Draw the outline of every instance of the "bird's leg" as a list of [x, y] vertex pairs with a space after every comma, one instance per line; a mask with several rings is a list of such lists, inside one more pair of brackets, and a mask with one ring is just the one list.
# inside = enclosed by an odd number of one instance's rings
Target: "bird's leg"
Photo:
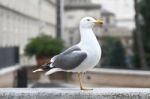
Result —
[[82, 76], [83, 76], [81, 72], [78, 72], [78, 77], [80, 84], [80, 90], [93, 90], [91, 89], [84, 88], [81, 80], [82, 80]]
[[80, 84], [80, 90], [83, 90], [84, 89], [82, 85], [81, 78], [81, 72], [78, 72], [78, 77]]

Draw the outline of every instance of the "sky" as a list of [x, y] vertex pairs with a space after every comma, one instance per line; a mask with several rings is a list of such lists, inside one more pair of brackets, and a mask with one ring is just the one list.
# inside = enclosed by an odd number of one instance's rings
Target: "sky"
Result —
[[121, 20], [119, 19], [124, 19], [133, 20], [130, 22], [131, 21], [124, 23], [125, 22], [120, 22], [119, 25], [122, 25], [128, 27], [132, 29], [134, 28], [134, 17], [135, 13], [134, 8], [134, 0], [93, 0], [94, 3], [100, 3], [102, 6], [102, 8], [114, 13], [116, 15], [116, 19]]

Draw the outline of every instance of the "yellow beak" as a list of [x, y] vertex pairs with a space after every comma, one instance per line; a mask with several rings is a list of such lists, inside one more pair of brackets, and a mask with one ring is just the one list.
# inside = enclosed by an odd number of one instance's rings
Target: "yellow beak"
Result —
[[95, 24], [99, 26], [102, 26], [103, 24], [103, 20], [101, 19], [97, 20], [96, 20]]

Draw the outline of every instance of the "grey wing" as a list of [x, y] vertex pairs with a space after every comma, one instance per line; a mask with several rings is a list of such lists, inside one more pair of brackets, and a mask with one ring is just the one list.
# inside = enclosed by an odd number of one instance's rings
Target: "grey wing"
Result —
[[67, 54], [72, 52], [73, 51], [81, 50], [80, 47], [79, 47], [75, 45], [71, 47], [61, 53], [62, 54]]
[[81, 64], [85, 59], [87, 57], [87, 53], [80, 50], [75, 50], [65, 53], [61, 54], [58, 56], [57, 57], [53, 63], [53, 65], [55, 68], [59, 68], [67, 70], [70, 70], [75, 68]]
[[67, 49], [61, 53], [57, 55], [56, 55], [53, 57], [51, 57], [53, 58], [49, 61], [54, 62], [57, 58], [58, 57], [62, 55], [70, 53], [74, 51], [81, 50], [78, 46], [75, 45]]

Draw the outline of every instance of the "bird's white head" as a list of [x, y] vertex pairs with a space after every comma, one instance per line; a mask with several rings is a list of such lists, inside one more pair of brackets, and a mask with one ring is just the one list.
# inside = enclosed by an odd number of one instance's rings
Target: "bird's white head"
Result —
[[97, 20], [91, 17], [85, 17], [81, 19], [80, 23], [80, 27], [85, 28], [93, 28], [94, 25], [97, 25], [102, 26], [103, 22], [103, 20]]

